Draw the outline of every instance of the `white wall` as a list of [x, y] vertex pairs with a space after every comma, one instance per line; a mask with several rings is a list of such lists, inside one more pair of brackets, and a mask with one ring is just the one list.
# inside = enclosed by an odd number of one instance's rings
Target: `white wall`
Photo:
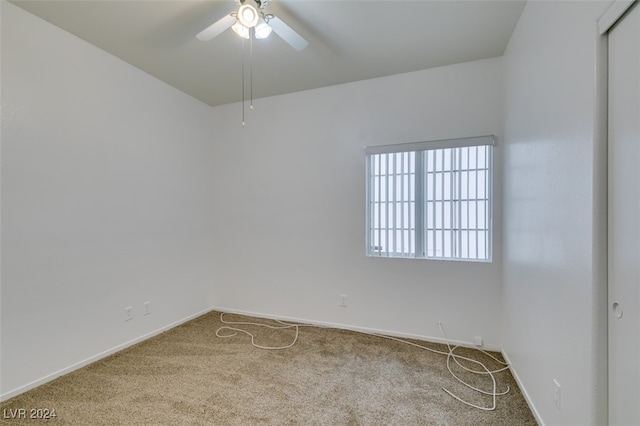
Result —
[[[604, 9], [603, 3], [528, 3], [504, 57], [257, 100], [242, 129], [239, 104], [210, 108], [2, 0], [2, 254], [0, 395], [7, 397], [65, 369], [213, 306], [223, 309], [372, 329], [432, 339], [440, 338], [436, 322], [442, 319], [452, 340], [470, 342], [480, 334], [491, 348], [503, 347], [540, 419], [549, 424], [601, 424], [607, 401], [599, 397], [602, 338], [598, 322], [596, 225], [594, 114], [595, 21]], [[480, 135], [497, 134], [493, 264], [368, 258], [364, 254], [364, 146]], [[562, 384], [562, 411], [554, 408], [551, 381], [555, 377]], [[123, 307], [134, 305], [135, 319], [123, 322]], [[505, 239], [502, 247], [502, 188], [505, 192]], [[153, 314], [142, 317], [142, 302], [152, 300]], [[339, 307], [341, 294], [348, 294], [348, 308]], [[504, 155], [505, 179], [500, 168]]]
[[[540, 420], [549, 425], [575, 425], [606, 424], [606, 339], [601, 312], [604, 283], [602, 279], [603, 257], [598, 246], [604, 223], [600, 219], [603, 204], [600, 198], [602, 159], [593, 154], [601, 151], [594, 124], [597, 107], [595, 86], [596, 40], [595, 23], [609, 2], [528, 2], [504, 55], [505, 67], [504, 238], [504, 349]], [[555, 377], [561, 385], [561, 409], [554, 406], [552, 381]]]
[[[211, 287], [214, 280], [213, 247], [216, 241], [213, 231], [213, 130], [207, 122], [210, 108], [100, 50], [2, 0], [2, 128], [1, 165], [2, 205], [1, 372], [0, 393], [4, 399], [65, 369], [209, 308]], [[124, 306], [134, 306], [134, 320], [124, 323]], [[144, 301], [152, 301], [152, 315], [142, 316]]]
[[[211, 114], [221, 132], [217, 158], [216, 219], [217, 223], [219, 276], [215, 289], [215, 306], [224, 309], [327, 323], [440, 339], [436, 321], [442, 320], [451, 338], [469, 343], [480, 334], [491, 347], [501, 348], [500, 332], [501, 310], [501, 272], [500, 165], [502, 120], [502, 60], [497, 58], [256, 100], [254, 112], [247, 112], [245, 129], [241, 125], [241, 108], [239, 104], [216, 107]], [[480, 263], [372, 258], [365, 257], [365, 146], [482, 135], [497, 134], [495, 242], [494, 263]], [[339, 307], [341, 293], [348, 295], [348, 308]]]

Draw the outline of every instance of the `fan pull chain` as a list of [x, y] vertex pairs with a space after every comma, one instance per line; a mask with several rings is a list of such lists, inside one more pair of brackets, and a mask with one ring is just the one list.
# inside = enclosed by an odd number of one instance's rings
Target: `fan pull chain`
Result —
[[242, 100], [242, 127], [245, 127], [245, 94], [244, 73], [244, 60], [245, 62], [244, 55], [244, 49], [245, 51], [244, 43], [244, 39], [241, 40], [242, 44], [242, 53], [241, 70]]
[[251, 28], [250, 31], [250, 103], [249, 110], [253, 112], [253, 65], [252, 67], [253, 61], [253, 39], [255, 36], [255, 28]]

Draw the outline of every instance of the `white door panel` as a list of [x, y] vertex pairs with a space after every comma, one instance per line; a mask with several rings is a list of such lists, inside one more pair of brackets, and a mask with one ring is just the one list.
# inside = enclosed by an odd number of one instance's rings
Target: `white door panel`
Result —
[[609, 419], [611, 425], [640, 425], [640, 7], [636, 6], [609, 32], [609, 252]]

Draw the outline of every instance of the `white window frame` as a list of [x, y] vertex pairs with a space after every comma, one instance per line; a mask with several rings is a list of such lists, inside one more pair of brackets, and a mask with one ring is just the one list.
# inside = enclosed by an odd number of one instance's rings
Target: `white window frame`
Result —
[[[493, 158], [494, 136], [475, 137], [366, 147], [366, 255], [372, 257], [386, 257], [486, 262], [492, 262]], [[471, 166], [469, 152], [475, 150], [477, 161], [479, 149], [485, 149], [485, 160], [481, 165]], [[467, 164], [458, 157], [464, 153], [467, 157]], [[474, 182], [475, 188], [470, 186], [470, 179]]]

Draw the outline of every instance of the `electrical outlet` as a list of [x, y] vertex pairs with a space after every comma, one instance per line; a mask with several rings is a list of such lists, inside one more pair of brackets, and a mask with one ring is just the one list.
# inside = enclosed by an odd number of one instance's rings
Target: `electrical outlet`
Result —
[[553, 382], [553, 392], [554, 403], [558, 409], [559, 411], [561, 407], [561, 387], [558, 381], [554, 377]]
[[131, 306], [129, 306], [124, 308], [125, 314], [125, 321], [129, 321], [133, 319], [133, 307]]
[[344, 294], [342, 294], [341, 296], [340, 294], [341, 300], [340, 306], [343, 307], [347, 307], [347, 301], [346, 301], [348, 296]]
[[481, 336], [475, 336], [475, 345], [478, 347], [483, 347], [483, 340]]
[[144, 303], [144, 309], [145, 307], [144, 314], [145, 315], [150, 315], [151, 313], [151, 303], [152, 302], [148, 301]]

